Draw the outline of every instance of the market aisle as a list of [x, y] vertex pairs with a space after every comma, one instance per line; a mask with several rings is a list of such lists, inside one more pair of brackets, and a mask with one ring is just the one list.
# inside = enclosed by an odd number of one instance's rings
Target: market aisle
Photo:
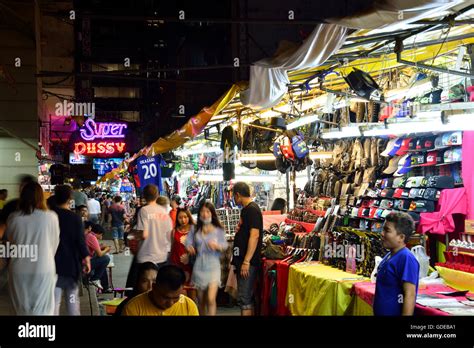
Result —
[[[115, 267], [114, 267], [112, 272], [113, 276], [113, 282], [115, 287], [118, 288], [125, 287], [128, 273], [133, 257], [133, 255], [128, 255], [121, 253], [123, 254], [113, 255]], [[230, 308], [228, 307], [217, 307], [217, 315], [224, 316], [236, 316], [240, 315], [240, 309], [236, 306]], [[113, 294], [99, 294], [98, 297], [99, 302], [113, 299]], [[113, 247], [113, 242], [110, 240], [108, 240], [103, 243], [112, 247]]]

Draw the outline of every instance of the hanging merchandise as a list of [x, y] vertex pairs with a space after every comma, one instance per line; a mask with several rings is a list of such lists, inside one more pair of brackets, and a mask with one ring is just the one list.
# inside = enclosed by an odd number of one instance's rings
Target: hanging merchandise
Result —
[[136, 162], [137, 166], [137, 172], [139, 179], [139, 186], [142, 190], [146, 185], [151, 184], [158, 186], [160, 192], [164, 191], [163, 190], [161, 171], [161, 166], [166, 164], [161, 155], [155, 155], [157, 156], [150, 157], [142, 156], [138, 158]]
[[380, 88], [373, 78], [367, 73], [363, 71], [353, 67], [353, 71], [346, 76], [345, 79], [348, 84], [355, 93], [361, 97], [368, 99], [380, 99]]
[[[259, 120], [258, 120], [250, 124], [245, 131], [243, 136], [242, 147], [242, 152], [248, 154], [261, 154], [270, 153], [273, 148], [275, 139], [277, 132], [269, 130], [263, 130], [259, 128], [253, 127], [250, 125], [263, 126]], [[257, 168], [264, 170], [272, 171], [277, 169], [275, 161], [267, 161], [259, 160], [261, 161], [242, 162], [242, 165], [251, 169]]]
[[237, 136], [232, 126], [226, 126], [222, 132], [221, 140], [221, 144], [220, 146], [224, 153], [222, 166], [223, 172], [223, 181], [229, 181], [235, 178], [235, 155], [234, 151], [235, 147], [238, 143]]

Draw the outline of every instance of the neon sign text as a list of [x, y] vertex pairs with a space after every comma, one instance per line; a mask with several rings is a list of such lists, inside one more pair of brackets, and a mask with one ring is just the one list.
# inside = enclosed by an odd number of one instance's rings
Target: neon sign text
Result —
[[124, 152], [126, 143], [122, 142], [97, 142], [99, 143], [92, 142], [90, 143], [80, 142], [75, 143], [74, 153], [80, 155], [106, 154], [115, 154]]
[[110, 138], [125, 138], [124, 130], [127, 128], [127, 124], [119, 123], [97, 123], [89, 118], [85, 123], [83, 128], [80, 130], [80, 134], [83, 139], [89, 141], [93, 140], [97, 138], [101, 139]]

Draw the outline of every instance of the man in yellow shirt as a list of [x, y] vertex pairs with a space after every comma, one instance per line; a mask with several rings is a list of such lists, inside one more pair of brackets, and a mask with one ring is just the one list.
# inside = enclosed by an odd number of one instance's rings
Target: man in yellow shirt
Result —
[[178, 267], [173, 265], [167, 265], [160, 268], [155, 282], [152, 286], [152, 290], [137, 296], [131, 300], [125, 307], [122, 315], [127, 316], [199, 316], [197, 305], [188, 297], [182, 295], [184, 284], [186, 279], [184, 271]]

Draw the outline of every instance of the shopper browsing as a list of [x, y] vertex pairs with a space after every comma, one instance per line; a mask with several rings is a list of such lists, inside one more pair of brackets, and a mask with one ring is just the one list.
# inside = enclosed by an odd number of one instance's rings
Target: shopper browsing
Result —
[[30, 182], [23, 187], [20, 195], [19, 210], [11, 214], [6, 231], [6, 236], [11, 245], [26, 247], [28, 255], [11, 258], [9, 265], [9, 282], [11, 298], [16, 315], [53, 315], [55, 307], [54, 294], [57, 280], [55, 260], [55, 255], [59, 244], [60, 230], [58, 217], [54, 212], [46, 210], [43, 191], [40, 185], [35, 182]]
[[195, 316], [199, 315], [196, 304], [189, 298], [182, 294], [183, 288], [185, 281], [185, 274], [179, 267], [172, 265], [166, 265], [159, 269], [156, 281], [152, 286], [152, 290], [137, 296], [131, 300], [125, 307], [123, 311], [123, 316]]
[[250, 187], [245, 183], [241, 182], [237, 182], [233, 188], [234, 199], [237, 204], [243, 206], [241, 213], [241, 218], [236, 233], [234, 241], [234, 251], [232, 263], [236, 268], [237, 276], [238, 298], [241, 308], [241, 315], [248, 316], [254, 315], [254, 303], [253, 301], [254, 289], [258, 276], [258, 272], [261, 262], [260, 252], [262, 247], [263, 235], [263, 219], [261, 211], [259, 207], [250, 197]]
[[72, 197], [74, 201], [74, 206], [76, 209], [80, 206], [87, 206], [87, 199], [88, 201], [87, 195], [83, 192], [81, 190], [81, 185], [80, 180], [76, 179], [73, 184], [73, 192]]
[[55, 256], [56, 268], [58, 278], [55, 290], [55, 315], [59, 315], [63, 291], [65, 294], [67, 313], [70, 315], [80, 315], [79, 286], [82, 273], [82, 260], [84, 261], [86, 274], [91, 271], [90, 256], [85, 242], [84, 229], [83, 223], [77, 215], [70, 210], [70, 202], [72, 195], [72, 190], [70, 186], [64, 185], [56, 185], [54, 192], [54, 199], [56, 206], [54, 210], [58, 216], [59, 220], [60, 234], [60, 242]]
[[225, 237], [225, 232], [219, 220], [213, 204], [209, 202], [205, 202], [199, 209], [198, 214], [199, 220], [197, 224], [196, 232], [190, 231], [185, 243], [187, 250], [190, 255], [196, 255], [196, 259], [193, 268], [191, 281], [198, 291], [198, 298], [200, 315], [216, 315], [216, 302], [217, 292], [221, 282], [221, 268], [220, 259], [221, 253], [225, 251], [227, 247], [227, 243]]
[[418, 289], [419, 269], [419, 263], [415, 257], [405, 245], [415, 230], [415, 226], [412, 218], [407, 213], [391, 213], [386, 217], [382, 235], [383, 246], [390, 250], [381, 262], [378, 268], [376, 278], [376, 288], [374, 302], [374, 315], [385, 316], [413, 315], [416, 301], [416, 297]]
[[185, 272], [186, 278], [186, 284], [188, 288], [187, 295], [196, 302], [197, 299], [195, 290], [190, 288], [192, 269], [191, 258], [186, 249], [185, 243], [190, 232], [194, 233], [195, 223], [189, 210], [180, 208], [177, 211], [176, 227], [174, 231], [170, 257], [170, 262], [179, 267]]

